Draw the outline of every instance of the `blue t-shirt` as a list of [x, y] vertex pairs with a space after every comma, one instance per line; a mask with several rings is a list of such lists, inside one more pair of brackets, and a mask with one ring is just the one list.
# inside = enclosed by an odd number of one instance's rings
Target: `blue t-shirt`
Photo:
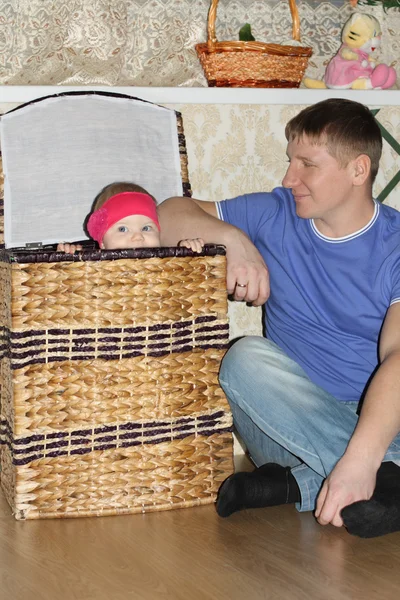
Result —
[[270, 271], [271, 294], [266, 304], [265, 335], [277, 344], [305, 370], [311, 380], [341, 401], [358, 401], [369, 378], [378, 364], [378, 336], [388, 308], [392, 303], [400, 302], [400, 211], [376, 202], [374, 216], [364, 228], [344, 238], [329, 238], [319, 233], [312, 220], [299, 218], [295, 211], [295, 204], [291, 192], [283, 188], [276, 188], [270, 193], [257, 193], [242, 196], [216, 204], [221, 219], [242, 229], [249, 237], [261, 253]]

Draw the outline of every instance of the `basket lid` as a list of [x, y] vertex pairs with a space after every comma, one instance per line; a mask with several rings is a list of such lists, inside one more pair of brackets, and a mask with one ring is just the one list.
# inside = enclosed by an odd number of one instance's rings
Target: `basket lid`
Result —
[[6, 248], [12, 248], [81, 240], [87, 237], [83, 225], [95, 197], [104, 186], [115, 181], [130, 181], [141, 185], [151, 193], [159, 203], [168, 197], [183, 194], [177, 123], [177, 113], [173, 110], [125, 95], [105, 92], [89, 92], [85, 91], [52, 95], [31, 102], [2, 115], [0, 122], [0, 133], [5, 181], [4, 190], [4, 235]]

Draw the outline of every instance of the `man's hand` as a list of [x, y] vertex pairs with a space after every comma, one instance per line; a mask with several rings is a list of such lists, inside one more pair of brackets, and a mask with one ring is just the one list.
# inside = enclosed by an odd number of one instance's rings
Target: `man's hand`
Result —
[[400, 430], [400, 303], [394, 303], [388, 309], [380, 335], [379, 350], [381, 363], [370, 383], [364, 400], [358, 422], [345, 453], [325, 481], [317, 499], [316, 518], [323, 525], [330, 523], [336, 526], [342, 526], [343, 522], [339, 512], [346, 506], [361, 500], [369, 500], [374, 492], [377, 473], [389, 445]]
[[344, 455], [337, 464], [325, 481], [318, 496], [315, 515], [318, 521], [322, 525], [331, 524], [337, 527], [343, 526], [343, 522], [340, 513], [344, 507], [357, 501], [370, 499], [375, 489], [377, 468], [365, 459], [359, 459], [355, 460], [347, 457]]
[[268, 270], [262, 257], [251, 241], [246, 238], [227, 247], [227, 292], [233, 296], [236, 301], [245, 301], [255, 306], [259, 306], [264, 304], [268, 298], [270, 291]]
[[256, 306], [263, 305], [268, 298], [270, 290], [268, 270], [261, 255], [246, 234], [240, 229], [217, 219], [217, 209], [215, 203], [193, 199], [174, 197], [166, 200], [159, 205], [158, 213], [160, 221], [162, 234], [162, 245], [171, 246], [176, 244], [176, 239], [192, 239], [192, 235], [199, 235], [205, 243], [221, 244], [226, 247], [227, 267], [227, 291], [238, 301], [245, 301]]

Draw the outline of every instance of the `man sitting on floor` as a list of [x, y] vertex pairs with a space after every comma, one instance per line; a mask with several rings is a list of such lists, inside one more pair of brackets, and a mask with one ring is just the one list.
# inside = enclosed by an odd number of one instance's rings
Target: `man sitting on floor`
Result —
[[[400, 529], [400, 336], [400, 212], [374, 201], [371, 188], [377, 173], [382, 147], [381, 131], [371, 112], [363, 104], [343, 99], [329, 99], [304, 109], [285, 126], [289, 164], [282, 186], [269, 193], [255, 193], [216, 203], [176, 198], [169, 199], [160, 206], [160, 222], [168, 235], [164, 243], [173, 244], [179, 239], [200, 235], [205, 241], [225, 244], [228, 262], [227, 288], [237, 299], [265, 306], [265, 337], [245, 337], [233, 344], [221, 366], [220, 381], [230, 403], [236, 427], [257, 467], [250, 473], [234, 473], [221, 485], [217, 502], [218, 515], [225, 517], [240, 509], [295, 503], [300, 511], [314, 510], [319, 523], [346, 527], [351, 534], [370, 538]], [[268, 270], [271, 289], [269, 299]]]

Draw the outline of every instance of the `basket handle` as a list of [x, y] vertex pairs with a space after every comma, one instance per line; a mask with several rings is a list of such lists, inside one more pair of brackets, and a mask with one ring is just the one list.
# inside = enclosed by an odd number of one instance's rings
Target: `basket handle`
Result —
[[[217, 7], [219, 0], [211, 0], [211, 4], [208, 15], [208, 20], [207, 31], [208, 37], [207, 42], [210, 49], [216, 44], [217, 40], [215, 32], [215, 25], [216, 19]], [[296, 41], [300, 41], [300, 22], [298, 8], [295, 0], [288, 0], [290, 8], [293, 25], [292, 26], [292, 38]]]

